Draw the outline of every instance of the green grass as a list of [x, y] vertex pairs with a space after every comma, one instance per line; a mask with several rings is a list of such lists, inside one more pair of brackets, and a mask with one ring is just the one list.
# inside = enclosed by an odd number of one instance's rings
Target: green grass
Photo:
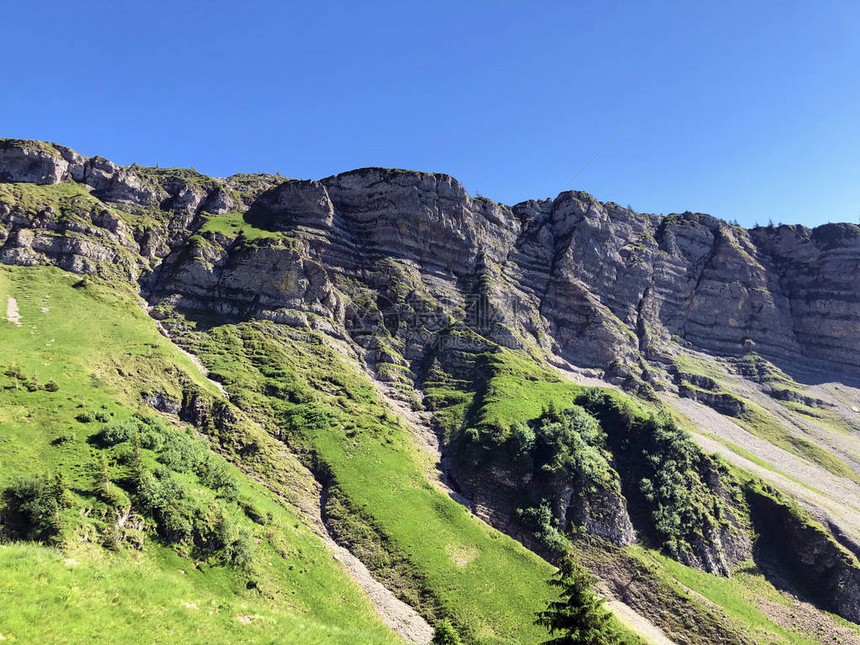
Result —
[[[413, 569], [438, 596], [441, 608], [481, 642], [500, 642], [511, 638], [533, 643], [545, 634], [532, 624], [534, 612], [544, 607], [553, 594], [545, 583], [553, 568], [523, 547], [473, 518], [463, 508], [425, 482], [419, 455], [408, 432], [393, 420], [382, 421], [384, 410], [369, 385], [319, 339], [285, 339], [279, 355], [259, 342], [273, 334], [274, 326], [258, 325], [245, 340], [257, 353], [247, 357], [222, 344], [223, 354], [210, 353], [211, 368], [234, 375], [225, 379], [241, 408], [260, 381], [259, 366], [274, 376], [272, 357], [284, 359], [274, 381], [284, 386], [294, 380], [303, 382], [302, 392], [313, 400], [300, 408], [309, 420], [317, 413], [331, 414], [332, 424], [302, 427], [303, 444], [327, 464], [350, 501], [373, 519], [389, 538], [387, 548], [407, 555]], [[160, 392], [179, 398], [182, 394], [181, 376], [214, 396], [214, 389], [162, 335], [130, 295], [92, 279], [87, 288], [73, 288], [80, 277], [46, 268], [0, 270], [0, 296], [15, 295], [22, 314], [21, 328], [4, 323], [0, 341], [0, 356], [13, 358], [26, 374], [42, 383], [52, 379], [59, 384], [59, 392], [16, 390], [7, 376], [0, 409], [0, 484], [8, 484], [18, 472], [65, 472], [74, 491], [90, 488], [96, 449], [85, 440], [102, 426], [74, 420], [81, 410], [100, 411], [120, 420], [140, 407], [140, 392], [157, 384]], [[297, 624], [363, 628], [381, 643], [395, 640], [379, 622], [368, 602], [299, 521], [258, 486], [243, 478], [242, 493], [275, 517], [268, 527], [253, 527], [258, 543], [255, 562], [267, 563], [254, 572], [258, 589], [252, 592], [224, 581], [222, 589], [200, 588], [200, 595], [235, 594], [262, 615], [266, 608], [292, 615]], [[99, 547], [95, 553], [66, 548], [76, 559], [98, 568], [131, 555], [112, 556]], [[0, 620], [0, 634], [21, 629], [25, 615], [14, 611]], [[146, 571], [170, 572], [148, 546], [141, 557]], [[90, 621], [114, 624], [121, 619], [96, 614]], [[59, 446], [50, 445], [56, 437], [71, 434], [74, 439]], [[475, 556], [463, 566], [456, 554], [466, 552]], [[358, 431], [351, 437], [340, 426], [349, 425]], [[298, 585], [312, 580], [319, 592]], [[235, 340], [232, 327], [221, 332]]]
[[218, 233], [230, 238], [234, 238], [240, 235], [247, 241], [251, 241], [263, 239], [288, 239], [283, 233], [262, 228], [248, 220], [248, 213], [231, 212], [219, 215], [209, 215], [198, 233]]
[[843, 461], [820, 446], [806, 439], [792, 435], [775, 419], [768, 413], [761, 408], [749, 402], [745, 402], [746, 411], [741, 417], [737, 418], [738, 423], [755, 435], [772, 443], [792, 453], [819, 465], [835, 475], [846, 478], [856, 483], [860, 483], [860, 476], [856, 473]]
[[569, 406], [577, 395], [583, 392], [585, 388], [569, 381], [562, 380], [556, 373], [539, 366], [525, 358], [509, 350], [503, 349], [498, 353], [487, 357], [488, 365], [492, 375], [481, 398], [481, 405], [474, 418], [475, 425], [499, 422], [504, 425], [536, 418], [551, 401], [561, 408]]
[[[712, 575], [684, 565], [657, 552], [637, 546], [628, 548], [629, 553], [648, 566], [682, 594], [686, 592], [684, 587], [700, 595], [722, 608], [737, 626], [741, 628], [759, 644], [781, 643], [796, 645], [812, 645], [821, 642], [811, 635], [787, 629], [764, 614], [757, 606], [758, 601], [765, 600], [790, 607], [794, 601], [792, 597], [776, 588], [766, 579], [753, 562], [749, 562], [730, 578]], [[838, 624], [860, 631], [859, 627], [837, 617], [831, 616]]]
[[[369, 601], [298, 515], [280, 496], [232, 469], [239, 483], [240, 500], [268, 518], [263, 526], [250, 520], [238, 503], [222, 503], [235, 522], [253, 533], [255, 556], [248, 568], [226, 567], [182, 556], [184, 548], [164, 546], [153, 534], [145, 535], [143, 552], [124, 547], [116, 554], [98, 546], [99, 515], [106, 507], [93, 496], [93, 467], [102, 453], [108, 456], [112, 474], [122, 473], [114, 451], [102, 450], [88, 441], [104, 424], [76, 420], [83, 411], [119, 421], [142, 409], [141, 392], [156, 390], [181, 398], [184, 385], [217, 396], [217, 390], [161, 335], [130, 293], [93, 279], [85, 288], [74, 288], [80, 277], [52, 268], [0, 268], [0, 312], [5, 316], [8, 295], [17, 299], [22, 318], [20, 328], [0, 320], [0, 488], [25, 473], [64, 474], [75, 499], [60, 546], [64, 555], [37, 545], [0, 545], [1, 634], [26, 642], [117, 642], [204, 642], [273, 642], [285, 634], [306, 635], [310, 642], [344, 643], [345, 634], [358, 634], [362, 642], [399, 643], [394, 633], [382, 624]], [[59, 391], [29, 390], [19, 381], [1, 374], [15, 362], [32, 382], [56, 381]], [[302, 475], [290, 471], [286, 456], [270, 467], [271, 485], [296, 484]], [[201, 485], [194, 476], [176, 475], [204, 508], [216, 503], [213, 492]], [[248, 614], [264, 617], [242, 626], [235, 616]], [[64, 556], [83, 563], [71, 567], [63, 563]], [[197, 603], [200, 611], [185, 608], [185, 601]], [[60, 446], [53, 443], [60, 436], [67, 438]]]
[[[424, 611], [447, 615], [479, 642], [534, 642], [546, 636], [544, 630], [533, 625], [535, 612], [544, 608], [552, 593], [546, 583], [552, 572], [551, 566], [513, 540], [475, 519], [464, 508], [431, 486], [423, 476], [423, 461], [409, 432], [387, 416], [371, 385], [318, 336], [260, 322], [220, 327], [197, 337], [197, 350], [208, 367], [220, 377], [242, 407], [278, 420], [292, 443], [313, 454], [320, 467], [329, 472], [340, 493], [384, 536], [384, 549], [401, 560], [402, 575], [421, 581], [422, 590], [434, 597]], [[470, 558], [465, 564], [455, 554], [468, 551]]]
[[575, 397], [587, 388], [562, 379], [558, 374], [511, 350], [500, 348], [498, 352], [488, 353], [481, 356], [479, 369], [485, 376], [483, 381], [476, 383], [455, 380], [440, 374], [433, 380], [429, 380], [425, 388], [427, 401], [431, 402], [437, 421], [446, 431], [446, 439], [450, 440], [455, 433], [467, 425], [477, 427], [492, 425], [508, 427], [515, 422], [535, 419], [552, 402], [562, 409], [570, 405]]
[[49, 206], [58, 211], [58, 206], [70, 206], [77, 202], [82, 205], [93, 207], [98, 203], [82, 185], [71, 181], [52, 185], [39, 185], [23, 183], [0, 184], [0, 201], [16, 205], [26, 210], [42, 209]]
[[[250, 595], [237, 594], [229, 572], [194, 568], [191, 563], [162, 548], [151, 548], [145, 556], [131, 553], [100, 559], [70, 558], [59, 551], [31, 544], [0, 545], [0, 603], [4, 608], [0, 621], [0, 633], [7, 640], [16, 642], [69, 643], [99, 642], [106, 643], [270, 643], [274, 642], [331, 643], [359, 642], [380, 644], [398, 642], [380, 629], [370, 630], [342, 619], [335, 625], [300, 613], [289, 603], [260, 602]], [[325, 598], [320, 594], [319, 602], [332, 604], [339, 598]], [[323, 591], [326, 582], [312, 583]], [[318, 571], [309, 571], [304, 576], [309, 578]]]

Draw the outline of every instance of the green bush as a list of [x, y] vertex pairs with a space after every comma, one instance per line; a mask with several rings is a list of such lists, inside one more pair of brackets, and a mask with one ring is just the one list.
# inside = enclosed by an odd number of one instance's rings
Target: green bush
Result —
[[203, 442], [193, 439], [184, 433], [167, 431], [163, 436], [164, 444], [158, 455], [158, 460], [167, 467], [177, 472], [184, 473], [194, 472], [203, 464], [205, 464], [209, 453], [208, 446]]
[[234, 501], [238, 498], [239, 492], [238, 481], [225, 461], [220, 457], [210, 453], [198, 466], [198, 473], [201, 483], [214, 490], [218, 493], [218, 496], [229, 501]]
[[538, 541], [549, 551], [554, 554], [561, 554], [567, 552], [571, 547], [571, 543], [559, 528], [559, 519], [554, 518], [548, 501], [544, 499], [539, 506], [526, 509], [518, 509], [517, 514], [524, 526], [532, 531]]
[[[691, 552], [694, 544], [711, 539], [719, 527], [724, 515], [724, 503], [711, 481], [725, 476], [713, 459], [701, 451], [686, 431], [678, 426], [672, 418], [664, 412], [649, 416], [637, 411], [625, 400], [606, 390], [593, 389], [577, 398], [577, 402], [600, 420], [601, 426], [605, 429], [620, 471], [624, 472], [628, 485], [625, 490], [629, 504], [644, 506], [650, 516], [650, 537], [669, 554], [679, 559], [682, 554]], [[730, 487], [731, 481], [726, 479], [725, 484]]]
[[454, 627], [450, 620], [446, 618], [438, 622], [435, 626], [434, 636], [432, 642], [433, 645], [462, 645], [462, 641], [459, 634]]
[[101, 445], [107, 447], [130, 441], [137, 437], [144, 426], [141, 422], [133, 418], [122, 421], [114, 422], [104, 426], [97, 436], [97, 439]]
[[53, 440], [52, 440], [51, 444], [56, 446], [65, 445], [63, 444], [74, 442], [76, 438], [74, 434], [70, 432], [67, 432], [60, 435]]
[[54, 541], [59, 535], [63, 527], [62, 511], [72, 505], [73, 501], [63, 478], [59, 475], [53, 478], [46, 476], [32, 476], [21, 478], [2, 492], [2, 509], [0, 509], [0, 523], [7, 538], [45, 542]]
[[111, 521], [102, 533], [102, 546], [112, 551], [116, 552], [120, 551], [124, 537], [122, 529]]
[[121, 488], [115, 484], [111, 483], [100, 490], [99, 495], [100, 499], [112, 508], [122, 509], [126, 509], [131, 506], [131, 502], [127, 493]]
[[222, 563], [229, 566], [244, 567], [250, 564], [253, 558], [254, 543], [252, 531], [244, 527], [240, 527], [231, 535], [229, 540], [222, 546], [219, 556]]
[[13, 363], [3, 372], [8, 377], [23, 381], [27, 380], [27, 377], [20, 365]]
[[54, 380], [47, 381], [43, 387], [44, 390], [50, 392], [57, 392], [60, 388]]
[[527, 425], [523, 423], [517, 422], [511, 426], [508, 442], [514, 455], [519, 457], [524, 456], [529, 456], [534, 448], [536, 436], [534, 431]]
[[271, 513], [265, 513], [250, 500], [246, 498], [242, 498], [238, 500], [239, 505], [247, 517], [257, 524], [261, 525], [265, 525], [270, 521], [272, 516]]
[[139, 434], [139, 447], [158, 452], [163, 448], [165, 440], [164, 439], [164, 435], [157, 430], [148, 427]]

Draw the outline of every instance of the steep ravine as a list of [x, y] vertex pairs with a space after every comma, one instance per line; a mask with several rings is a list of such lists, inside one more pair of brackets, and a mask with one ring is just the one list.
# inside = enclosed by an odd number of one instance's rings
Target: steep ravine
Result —
[[[285, 504], [302, 514], [307, 523], [326, 545], [333, 557], [341, 563], [348, 574], [361, 588], [371, 601], [382, 621], [407, 642], [425, 645], [432, 641], [434, 633], [433, 627], [411, 607], [400, 599], [389, 589], [375, 578], [365, 564], [346, 548], [337, 543], [324, 518], [326, 487], [318, 482], [309, 470], [302, 468], [303, 474], [307, 483], [312, 482], [319, 489], [318, 496], [308, 495], [303, 498], [305, 504], [301, 507], [296, 506], [295, 500], [284, 498], [281, 490], [269, 483], [239, 462], [234, 462], [248, 476], [274, 494], [282, 499]], [[222, 395], [229, 396], [222, 384], [208, 378], [209, 373], [198, 357], [173, 342], [177, 351], [189, 357], [193, 364]], [[159, 331], [169, 338], [167, 331], [159, 324]]]

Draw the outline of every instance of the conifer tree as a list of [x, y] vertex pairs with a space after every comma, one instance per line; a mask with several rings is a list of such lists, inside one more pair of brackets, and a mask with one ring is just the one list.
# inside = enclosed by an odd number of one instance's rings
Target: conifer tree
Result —
[[568, 552], [558, 563], [559, 569], [548, 584], [561, 589], [560, 600], [549, 603], [547, 610], [539, 612], [535, 623], [547, 627], [552, 637], [544, 645], [614, 645], [618, 640], [608, 623], [610, 614], [603, 606], [603, 601], [593, 589], [594, 578]]

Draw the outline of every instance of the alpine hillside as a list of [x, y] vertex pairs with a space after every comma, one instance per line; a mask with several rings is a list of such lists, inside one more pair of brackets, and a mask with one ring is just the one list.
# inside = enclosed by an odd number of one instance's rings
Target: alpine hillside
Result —
[[578, 191], [509, 206], [471, 195], [450, 175], [369, 167], [310, 182], [257, 173], [215, 178], [187, 169], [122, 166], [48, 142], [1, 139], [0, 161], [0, 636], [26, 642], [232, 642], [427, 643], [449, 630], [465, 643], [540, 643], [550, 636], [534, 619], [559, 593], [547, 584], [559, 554], [572, 550], [597, 579], [597, 589], [611, 610], [614, 643], [860, 643], [860, 227], [850, 224], [743, 228], [701, 213], [644, 214]]

